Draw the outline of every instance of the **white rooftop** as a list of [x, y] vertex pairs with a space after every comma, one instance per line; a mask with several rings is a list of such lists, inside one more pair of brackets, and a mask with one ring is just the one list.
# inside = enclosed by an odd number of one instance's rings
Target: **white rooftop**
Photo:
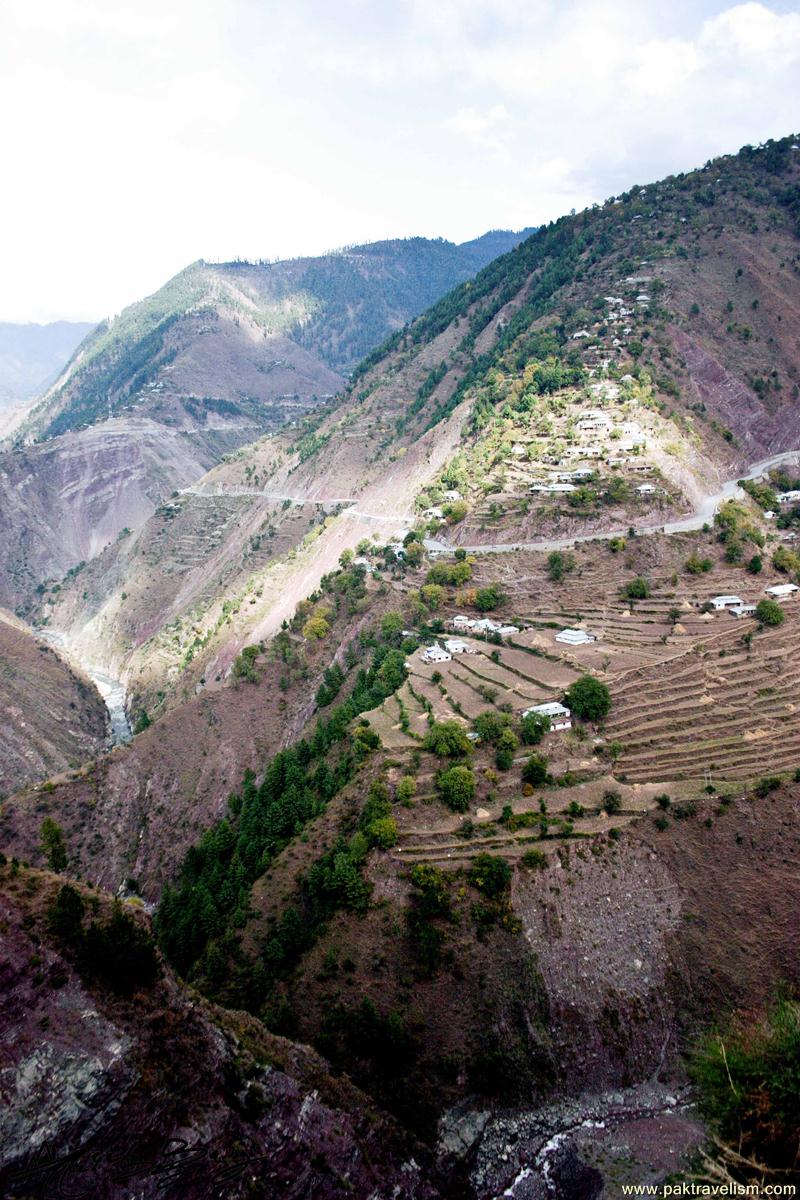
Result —
[[550, 717], [571, 717], [570, 710], [560, 702], [553, 701], [533, 706], [527, 709], [523, 715], [528, 715], [532, 713], [536, 713]]
[[595, 636], [582, 629], [574, 628], [566, 628], [557, 634], [555, 640], [559, 642], [574, 645], [587, 644], [596, 640]]

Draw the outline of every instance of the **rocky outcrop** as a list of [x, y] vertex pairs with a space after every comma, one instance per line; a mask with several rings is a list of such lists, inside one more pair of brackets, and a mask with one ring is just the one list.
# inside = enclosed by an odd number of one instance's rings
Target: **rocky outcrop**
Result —
[[[94, 975], [48, 931], [47, 913], [60, 885], [56, 877], [4, 867], [0, 867], [0, 911], [4, 932], [0, 982], [0, 1187], [4, 1195], [49, 1200], [56, 1196], [193, 1200], [254, 1196], [305, 1198], [372, 1197], [376, 1200], [434, 1200], [440, 1192], [426, 1178], [424, 1154], [344, 1078], [333, 1079], [324, 1060], [309, 1049], [272, 1036], [254, 1018], [218, 1011], [189, 996], [165, 969], [155, 981], [124, 997]], [[99, 897], [94, 900], [102, 919], [108, 905]]]

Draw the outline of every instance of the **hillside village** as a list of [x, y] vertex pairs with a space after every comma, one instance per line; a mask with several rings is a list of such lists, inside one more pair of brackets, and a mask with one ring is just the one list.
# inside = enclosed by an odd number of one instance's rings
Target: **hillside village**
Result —
[[[795, 141], [789, 138], [557, 220], [437, 302], [355, 367], [344, 389], [305, 418], [229, 451], [205, 474], [182, 479], [57, 578], [22, 538], [19, 619], [5, 636], [65, 690], [41, 643], [44, 637], [124, 690], [132, 738], [103, 749], [99, 698], [76, 668], [69, 685], [88, 712], [47, 700], [60, 737], [58, 755], [15, 753], [0, 806], [0, 872], [8, 904], [37, 907], [13, 925], [58, 946], [78, 979], [83, 945], [127, 921], [131, 963], [146, 962], [150, 982], [113, 1003], [120, 1027], [140, 1005], [147, 1029], [180, 1028], [186, 1003], [207, 1022], [216, 1103], [246, 1147], [245, 1123], [277, 1129], [285, 1111], [290, 1144], [305, 1119], [280, 1095], [275, 1063], [290, 1064], [347, 1112], [363, 1104], [358, 1087], [411, 1138], [408, 1200], [427, 1200], [417, 1161], [455, 1198], [467, 1177], [478, 1200], [519, 1195], [530, 1147], [581, 1129], [581, 1169], [598, 1174], [616, 1200], [624, 1183], [685, 1172], [704, 1135], [687, 1079], [691, 1041], [731, 1006], [762, 1012], [777, 981], [795, 989], [800, 715], [800, 463], [796, 348], [781, 328], [784, 313], [799, 312]], [[26, 720], [0, 661], [16, 745], [24, 747]], [[559, 1114], [524, 1137], [518, 1110], [541, 1114], [552, 1100]], [[491, 1186], [475, 1164], [493, 1135]], [[314, 1180], [336, 1174], [320, 1151]], [[590, 1175], [552, 1200], [576, 1200]], [[154, 406], [162, 388], [143, 384]]]

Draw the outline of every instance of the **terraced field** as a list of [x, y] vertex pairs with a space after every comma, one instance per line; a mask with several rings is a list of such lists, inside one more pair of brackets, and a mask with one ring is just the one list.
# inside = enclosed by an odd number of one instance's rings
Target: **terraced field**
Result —
[[[417, 797], [408, 809], [398, 808], [399, 842], [393, 853], [401, 860], [457, 864], [485, 849], [517, 859], [534, 845], [551, 850], [561, 837], [583, 837], [621, 827], [656, 807], [656, 798], [666, 793], [674, 805], [700, 799], [709, 783], [724, 797], [767, 775], [794, 771], [800, 762], [800, 601], [788, 601], [782, 627], [762, 630], [753, 619], [700, 610], [709, 597], [726, 591], [755, 602], [774, 579], [766, 574], [758, 579], [719, 561], [710, 576], [697, 577], [674, 571], [672, 561], [654, 562], [649, 570], [650, 596], [632, 603], [622, 597], [622, 585], [635, 573], [632, 563], [595, 546], [584, 550], [566, 584], [543, 578], [543, 556], [520, 556], [513, 566], [503, 554], [479, 565], [484, 576], [498, 581], [508, 596], [502, 618], [524, 627], [502, 645], [465, 637], [472, 651], [438, 664], [422, 663], [418, 650], [409, 656], [409, 677], [403, 688], [367, 717], [396, 763], [396, 776], [409, 772], [417, 777]], [[480, 712], [500, 709], [517, 719], [526, 706], [561, 698], [572, 681], [589, 671], [609, 685], [613, 708], [595, 737], [589, 729], [549, 733], [540, 747], [554, 782], [525, 796], [520, 771], [529, 749], [521, 746], [511, 770], [496, 771], [492, 747], [475, 746], [474, 765], [479, 784], [469, 814], [450, 814], [437, 798], [435, 776], [441, 764], [421, 748], [430, 720], [459, 720], [469, 727]], [[577, 623], [596, 634], [596, 643], [575, 647], [556, 642], [558, 630]], [[603, 809], [608, 791], [619, 793], [621, 807], [609, 817]], [[684, 543], [669, 538], [673, 555], [686, 556]]]

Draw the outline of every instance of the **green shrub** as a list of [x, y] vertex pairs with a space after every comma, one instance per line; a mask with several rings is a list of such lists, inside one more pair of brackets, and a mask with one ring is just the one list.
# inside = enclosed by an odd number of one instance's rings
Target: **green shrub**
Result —
[[535, 786], [544, 784], [547, 780], [548, 774], [548, 763], [546, 758], [542, 755], [534, 753], [527, 760], [523, 766], [522, 771], [522, 776], [523, 782], [528, 783]]
[[469, 767], [459, 765], [440, 772], [437, 777], [437, 786], [444, 802], [451, 810], [458, 812], [463, 812], [468, 810], [470, 802], [475, 794], [476, 784], [475, 776]]
[[610, 693], [608, 687], [590, 674], [585, 674], [573, 683], [567, 691], [564, 702], [573, 714], [581, 719], [596, 722], [602, 720], [609, 712], [611, 705]]
[[686, 561], [684, 567], [687, 572], [691, 574], [696, 575], [709, 572], [713, 566], [712, 560], [706, 557], [701, 559], [696, 553], [692, 553]]
[[648, 581], [644, 578], [639, 576], [627, 583], [624, 588], [624, 594], [629, 599], [644, 599], [650, 597], [650, 589]]
[[470, 868], [468, 876], [470, 883], [490, 899], [496, 899], [504, 894], [509, 887], [512, 873], [510, 866], [504, 858], [486, 853], [480, 853], [474, 860]]
[[762, 1019], [734, 1018], [723, 1029], [711, 1031], [700, 1041], [690, 1059], [690, 1072], [699, 1100], [701, 1110], [717, 1134], [744, 1158], [753, 1158], [773, 1170], [796, 1170], [798, 1147], [800, 1143], [800, 1004], [788, 998], [780, 998]]
[[602, 807], [607, 814], [611, 815], [620, 812], [622, 807], [622, 798], [620, 792], [608, 790], [604, 794], [602, 802]]
[[516, 734], [510, 728], [506, 728], [502, 732], [497, 742], [495, 759], [496, 765], [500, 770], [509, 770], [513, 764], [514, 754], [519, 744]]
[[543, 869], [547, 867], [547, 856], [540, 850], [533, 848], [526, 851], [522, 856], [521, 860], [521, 865], [528, 869]]
[[441, 722], [436, 722], [429, 728], [423, 743], [426, 749], [440, 757], [455, 757], [470, 754], [472, 747], [464, 729], [459, 723], [453, 720]]
[[396, 790], [396, 796], [397, 800], [405, 804], [415, 795], [417, 788], [416, 781], [413, 776], [407, 775], [401, 778], [398, 782]]
[[553, 551], [548, 556], [547, 562], [548, 574], [550, 578], [555, 581], [562, 581], [565, 575], [574, 571], [576, 563], [575, 557], [572, 553], [559, 551]]
[[500, 589], [498, 584], [494, 583], [478, 590], [475, 595], [475, 607], [482, 612], [490, 611], [505, 602], [506, 598]]
[[488, 710], [479, 714], [473, 721], [473, 730], [478, 735], [482, 742], [497, 744], [504, 732], [508, 730], [510, 723], [509, 715], [495, 711]]
[[258, 645], [252, 645], [243, 648], [241, 652], [234, 660], [232, 668], [233, 677], [237, 679], [244, 679], [254, 683], [258, 681], [258, 676], [254, 665], [257, 657], [260, 651]]
[[85, 911], [85, 905], [78, 891], [68, 884], [61, 887], [53, 903], [48, 910], [48, 923], [51, 930], [60, 939], [73, 946], [77, 946], [82, 936], [82, 923]]
[[756, 606], [755, 616], [762, 626], [768, 626], [775, 627], [781, 625], [785, 619], [785, 613], [780, 604], [770, 599], [762, 599]]
[[68, 859], [63, 832], [60, 826], [49, 817], [44, 817], [40, 829], [41, 846], [48, 865], [51, 870], [58, 872], [62, 871], [66, 868]]

